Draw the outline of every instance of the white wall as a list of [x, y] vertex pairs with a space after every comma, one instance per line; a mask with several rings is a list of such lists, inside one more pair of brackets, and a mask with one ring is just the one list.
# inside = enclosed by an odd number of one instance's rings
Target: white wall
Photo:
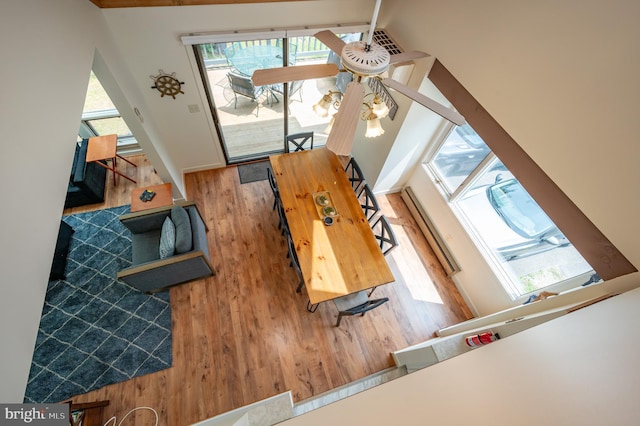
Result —
[[640, 320], [640, 290], [637, 289], [572, 313], [372, 389], [282, 423], [287, 426], [342, 425], [360, 424], [375, 425], [523, 425], [637, 425], [640, 412], [637, 397], [640, 392], [640, 372], [637, 355], [640, 345], [637, 324]]
[[[637, 188], [640, 183], [640, 169], [637, 165], [640, 155], [640, 131], [635, 122], [640, 89], [637, 78], [640, 73], [640, 51], [637, 47], [640, 31], [635, 19], [640, 15], [640, 3], [632, 0], [617, 0], [613, 2], [573, 0], [561, 1], [515, 2], [507, 0], [474, 1], [470, 0], [442, 1], [405, 0], [385, 2], [384, 24], [404, 48], [425, 51], [437, 57], [539, 165], [636, 267], [640, 267], [640, 245], [636, 242], [640, 231], [640, 199]], [[421, 196], [423, 203], [452, 247], [463, 270], [455, 279], [462, 292], [472, 300], [476, 312], [482, 315], [506, 308], [512, 303], [444, 203], [436, 188], [418, 166], [408, 181]], [[423, 146], [426, 138], [404, 131], [396, 144]], [[632, 286], [637, 282], [637, 273], [616, 280]], [[397, 179], [382, 174], [380, 181], [398, 184]]]
[[0, 222], [2, 241], [0, 300], [0, 402], [22, 402], [45, 293], [71, 166], [95, 45], [92, 24], [98, 16], [96, 8], [87, 0], [25, 0], [18, 2], [1, 2], [0, 10], [0, 56], [4, 64], [0, 67], [2, 110], [0, 121], [2, 132], [0, 186], [5, 203]]

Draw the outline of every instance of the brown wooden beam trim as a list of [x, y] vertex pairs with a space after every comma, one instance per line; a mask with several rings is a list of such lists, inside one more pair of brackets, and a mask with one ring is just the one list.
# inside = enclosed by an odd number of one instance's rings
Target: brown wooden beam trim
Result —
[[116, 8], [139, 7], [179, 6], [213, 5], [228, 4], [264, 3], [290, 1], [298, 1], [296, 0], [89, 0], [97, 6], [101, 8]]
[[496, 155], [514, 175], [592, 267], [605, 280], [632, 273], [637, 271], [636, 267], [618, 250], [563, 192], [552, 180], [491, 116], [440, 62], [436, 60], [429, 74], [429, 79], [464, 117]]

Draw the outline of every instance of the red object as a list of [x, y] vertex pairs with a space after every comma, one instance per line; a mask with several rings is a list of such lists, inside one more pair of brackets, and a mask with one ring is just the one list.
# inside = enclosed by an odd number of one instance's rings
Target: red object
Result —
[[465, 340], [466, 344], [471, 347], [479, 347], [497, 340], [497, 337], [493, 333], [489, 332], [485, 332], [480, 334], [466, 337]]

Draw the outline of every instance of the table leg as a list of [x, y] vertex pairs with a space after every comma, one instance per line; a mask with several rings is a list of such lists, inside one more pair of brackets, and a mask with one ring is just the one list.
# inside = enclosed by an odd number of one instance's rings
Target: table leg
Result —
[[138, 165], [130, 161], [124, 157], [118, 154], [115, 155], [119, 158], [120, 158], [130, 164], [134, 166], [134, 167], [138, 167], [136, 166]]
[[116, 178], [117, 170], [117, 165], [116, 161], [117, 159], [118, 158], [114, 157], [112, 159], [112, 166], [113, 176], [114, 188], [117, 184], [117, 180]]
[[97, 164], [103, 167], [108, 170], [112, 171], [114, 175], [114, 186], [116, 186], [117, 185], [116, 176], [117, 175], [121, 176], [131, 181], [131, 182], [135, 183], [137, 182], [133, 179], [117, 171], [116, 160], [115, 156], [112, 160], [114, 165], [114, 166], [110, 167], [106, 164], [101, 162], [102, 161], [96, 161]]
[[315, 304], [311, 304], [310, 300], [309, 302], [308, 300], [307, 307], [307, 311], [313, 313], [315, 313], [317, 309], [318, 308], [320, 303]]
[[115, 174], [116, 174], [125, 178], [134, 183], [136, 183], [137, 182], [133, 179], [120, 172], [118, 172], [115, 166], [116, 162], [116, 158], [118, 157], [135, 166], [137, 167], [137, 166], [119, 155], [117, 155], [117, 157], [114, 157], [114, 181], [115, 179]]

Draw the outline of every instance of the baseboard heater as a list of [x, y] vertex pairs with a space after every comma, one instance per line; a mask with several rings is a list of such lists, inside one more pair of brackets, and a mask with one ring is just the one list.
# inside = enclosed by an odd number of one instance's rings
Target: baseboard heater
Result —
[[401, 193], [402, 198], [417, 222], [425, 237], [432, 248], [443, 268], [448, 276], [452, 275], [461, 270], [460, 269], [449, 249], [428, 215], [420, 203], [410, 187], [405, 187]]

